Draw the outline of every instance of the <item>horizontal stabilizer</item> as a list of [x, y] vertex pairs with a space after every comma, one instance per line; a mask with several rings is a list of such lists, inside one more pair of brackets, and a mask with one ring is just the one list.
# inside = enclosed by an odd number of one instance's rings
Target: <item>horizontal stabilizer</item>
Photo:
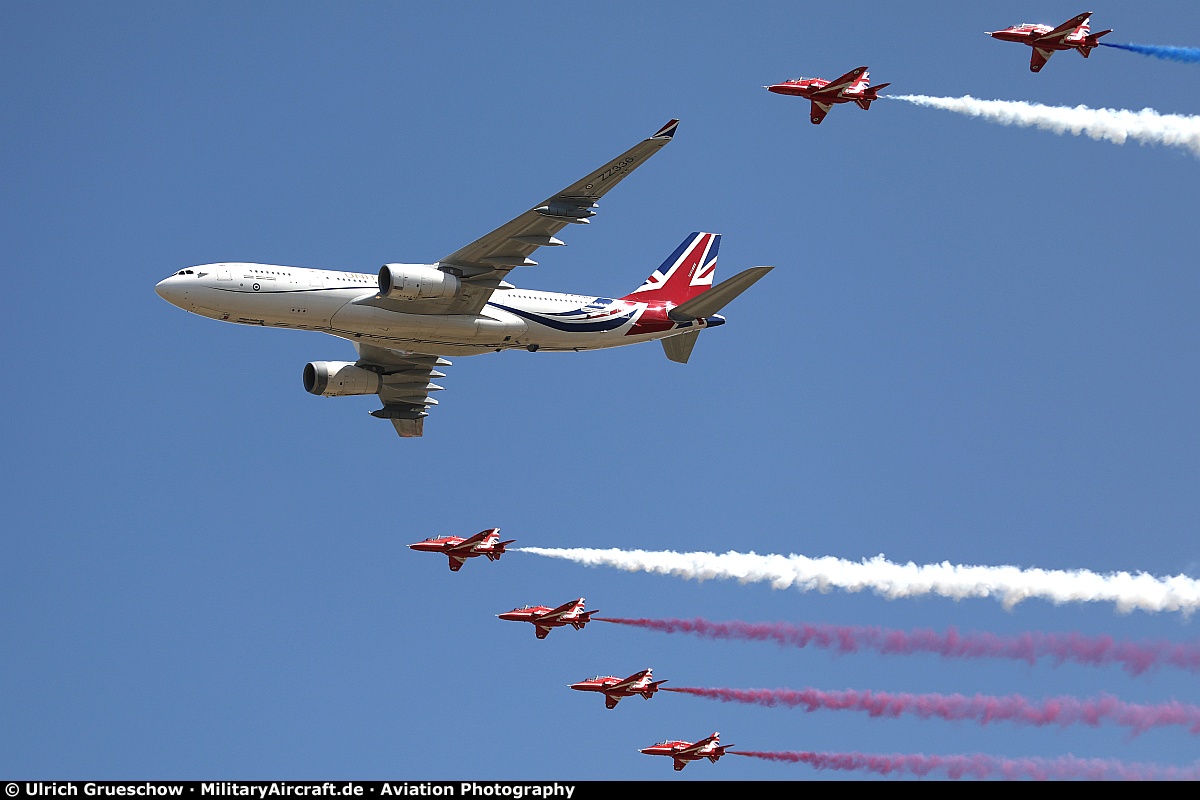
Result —
[[687, 363], [700, 331], [694, 330], [686, 333], [668, 337], [660, 340], [667, 358], [673, 362], [682, 363]]
[[[671, 310], [668, 315], [673, 320], [682, 322], [711, 316], [717, 313], [730, 302], [773, 269], [773, 266], [760, 266], [748, 269], [728, 279]], [[664, 339], [664, 346], [669, 339]]]

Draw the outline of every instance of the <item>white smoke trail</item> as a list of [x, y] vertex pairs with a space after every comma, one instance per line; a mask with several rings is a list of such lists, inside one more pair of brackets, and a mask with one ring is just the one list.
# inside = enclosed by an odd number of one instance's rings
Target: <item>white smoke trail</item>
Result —
[[892, 95], [888, 98], [927, 107], [937, 108], [1002, 124], [1038, 128], [1060, 134], [1086, 135], [1090, 138], [1124, 144], [1129, 138], [1141, 143], [1185, 147], [1200, 157], [1200, 116], [1164, 115], [1148, 108], [1136, 112], [1109, 108], [1094, 109], [1086, 106], [1066, 107], [1049, 106], [1021, 101], [983, 100], [968, 96], [953, 98], [918, 95]]
[[768, 582], [775, 589], [794, 587], [801, 591], [842, 589], [851, 593], [869, 589], [888, 599], [935, 595], [956, 599], [995, 597], [1009, 610], [1025, 599], [1037, 598], [1056, 603], [1112, 602], [1119, 613], [1176, 611], [1188, 616], [1200, 607], [1200, 582], [1184, 575], [1160, 578], [1144, 573], [1122, 572], [1103, 574], [1082, 570], [1024, 569], [1012, 566], [975, 566], [944, 563], [923, 565], [892, 563], [882, 555], [856, 562], [832, 557], [811, 558], [800, 555], [763, 555], [733, 552], [723, 553], [574, 548], [567, 549], [528, 547], [514, 549], [542, 556], [565, 559], [590, 566], [609, 566], [627, 571], [665, 574], [693, 580], [733, 579], [743, 583]]

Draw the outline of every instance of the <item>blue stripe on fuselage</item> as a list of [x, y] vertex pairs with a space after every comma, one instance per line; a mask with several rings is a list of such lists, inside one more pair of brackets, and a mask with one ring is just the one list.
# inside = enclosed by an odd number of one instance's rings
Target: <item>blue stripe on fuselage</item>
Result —
[[489, 301], [488, 305], [503, 310], [539, 324], [558, 330], [568, 332], [596, 332], [613, 330], [620, 327], [629, 322], [637, 311], [636, 307], [627, 314], [593, 322], [567, 322]]

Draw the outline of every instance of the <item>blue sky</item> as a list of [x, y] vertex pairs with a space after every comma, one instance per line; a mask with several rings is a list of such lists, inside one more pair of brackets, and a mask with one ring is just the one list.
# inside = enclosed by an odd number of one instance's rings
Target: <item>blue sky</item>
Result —
[[[980, 35], [1020, 21], [1058, 23], [1085, 9], [1065, 3], [547, 3], [214, 3], [8, 4], [0, 39], [3, 108], [0, 204], [9, 288], [0, 301], [10, 341], [2, 469], [7, 519], [0, 590], [0, 773], [25, 778], [206, 778], [793, 780], [870, 778], [732, 757], [676, 772], [637, 748], [713, 732], [744, 749], [1074, 756], [1186, 765], [1195, 761], [1195, 735], [1169, 728], [1131, 738], [1121, 727], [1038, 728], [736, 706], [673, 694], [614, 708], [566, 686], [596, 673], [624, 675], [647, 666], [674, 685], [1087, 696], [1111, 692], [1129, 703], [1200, 702], [1194, 674], [1169, 669], [1134, 679], [1116, 668], [854, 655], [677, 637], [607, 625], [554, 632], [545, 640], [494, 615], [524, 603], [556, 605], [581, 595], [607, 615], [1051, 632], [1195, 641], [1195, 619], [1032, 600], [1008, 612], [992, 600], [893, 600], [621, 573], [516, 553], [451, 574], [441, 559], [405, 548], [424, 537], [499, 528], [519, 545], [800, 553], [808, 555], [1200, 576], [1200, 465], [1196, 157], [1179, 148], [1110, 143], [1001, 126], [893, 101], [834, 109], [819, 128], [807, 122], [807, 104], [760, 88], [799, 74], [831, 78], [863, 63], [888, 92], [1197, 113], [1196, 68], [1102, 48], [1087, 61], [1065, 52], [1033, 75], [1026, 48]], [[221, 325], [174, 308], [153, 294], [154, 283], [182, 267], [225, 259], [370, 272], [386, 261], [433, 261], [485, 233], [676, 118], [676, 140], [603, 200], [600, 216], [515, 279], [529, 288], [613, 295], [632, 291], [691, 230], [723, 232], [718, 280], [760, 263], [777, 268], [725, 310], [729, 325], [703, 334], [688, 365], [669, 363], [655, 344], [577, 355], [514, 352], [454, 359], [422, 440], [403, 440], [369, 414], [376, 398], [313, 398], [300, 385], [305, 362], [354, 358], [349, 344], [328, 336]], [[1093, 22], [1115, 41], [1200, 46], [1200, 7], [1188, 2], [1097, 3]]]

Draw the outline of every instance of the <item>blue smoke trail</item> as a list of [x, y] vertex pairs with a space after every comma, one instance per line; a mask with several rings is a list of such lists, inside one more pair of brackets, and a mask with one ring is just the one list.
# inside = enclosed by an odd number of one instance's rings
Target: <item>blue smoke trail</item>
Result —
[[1200, 48], [1131, 44], [1118, 44], [1099, 42], [1103, 46], [1126, 50], [1157, 58], [1187, 63], [1200, 63]]

